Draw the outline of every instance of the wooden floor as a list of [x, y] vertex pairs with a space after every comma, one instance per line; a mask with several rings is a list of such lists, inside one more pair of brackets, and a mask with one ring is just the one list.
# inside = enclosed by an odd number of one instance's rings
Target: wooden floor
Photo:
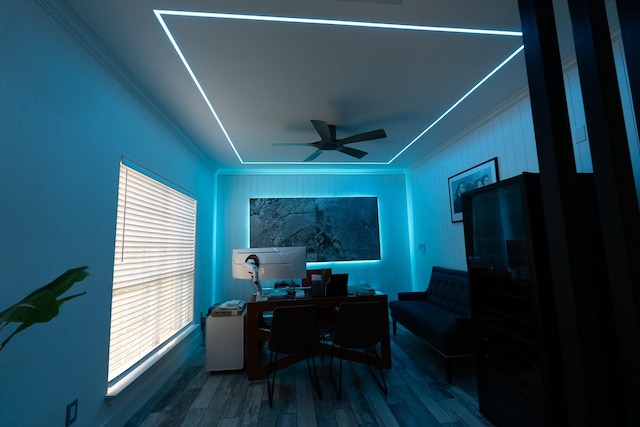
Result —
[[452, 384], [446, 384], [443, 360], [420, 339], [398, 325], [397, 337], [392, 337], [392, 368], [384, 371], [388, 387], [388, 396], [384, 395], [371, 377], [366, 365], [346, 361], [343, 367], [343, 388], [342, 399], [338, 401], [328, 376], [328, 357], [315, 357], [322, 388], [322, 400], [318, 398], [308, 376], [305, 361], [277, 372], [273, 409], [269, 407], [266, 380], [247, 381], [245, 372], [209, 373], [204, 370], [204, 348], [197, 352], [189, 363], [169, 381], [166, 387], [146, 404], [126, 426], [350, 426], [492, 426], [478, 413], [475, 380], [472, 358], [454, 360], [454, 379]]

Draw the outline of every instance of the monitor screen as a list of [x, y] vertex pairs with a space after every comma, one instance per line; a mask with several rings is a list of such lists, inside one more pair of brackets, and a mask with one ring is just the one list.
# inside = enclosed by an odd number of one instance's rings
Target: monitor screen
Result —
[[306, 249], [303, 245], [302, 247], [282, 247], [260, 248], [234, 249], [232, 257], [232, 272], [234, 278], [247, 279], [253, 279], [253, 268], [246, 263], [257, 265], [259, 279], [297, 279], [306, 278]]

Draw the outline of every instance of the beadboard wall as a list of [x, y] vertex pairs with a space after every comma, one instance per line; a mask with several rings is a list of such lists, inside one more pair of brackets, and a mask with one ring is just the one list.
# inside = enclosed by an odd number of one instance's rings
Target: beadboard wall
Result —
[[409, 251], [409, 234], [406, 183], [405, 173], [376, 174], [344, 173], [337, 172], [316, 174], [298, 173], [240, 174], [232, 172], [221, 172], [217, 177], [216, 237], [216, 252], [214, 258], [216, 277], [214, 287], [215, 302], [230, 299], [250, 299], [253, 289], [247, 280], [233, 279], [231, 271], [231, 256], [233, 248], [249, 248], [249, 199], [259, 197], [337, 197], [376, 196], [378, 200], [382, 260], [378, 261], [323, 263], [309, 263], [308, 268], [331, 268], [336, 273], [349, 273], [349, 285], [366, 283], [379, 290], [388, 294], [390, 299], [395, 299], [398, 288], [411, 289], [411, 269]]
[[538, 172], [538, 165], [529, 98], [525, 96], [507, 109], [447, 147], [410, 173], [410, 182], [414, 228], [411, 243], [414, 249], [415, 259], [415, 274], [419, 279], [414, 285], [415, 290], [424, 289], [430, 276], [432, 266], [437, 265], [450, 268], [466, 270], [463, 228], [462, 222], [452, 223], [449, 204], [448, 181], [449, 177], [494, 157], [498, 159], [498, 174], [500, 179], [520, 174], [524, 171]]
[[[216, 242], [214, 295], [217, 301], [233, 298], [248, 298], [251, 294], [250, 284], [231, 278], [230, 255], [233, 248], [248, 246], [248, 213], [249, 197], [311, 197], [378, 196], [380, 212], [382, 262], [309, 264], [309, 267], [332, 267], [335, 272], [350, 272], [350, 284], [368, 283], [393, 297], [400, 291], [425, 289], [433, 265], [466, 270], [463, 224], [451, 222], [448, 188], [448, 177], [497, 156], [499, 178], [504, 179], [523, 173], [539, 171], [529, 96], [527, 91], [523, 90], [500, 108], [487, 114], [485, 118], [408, 173], [375, 174], [336, 173], [316, 174], [294, 173], [256, 174], [220, 173], [217, 178]], [[565, 85], [577, 172], [593, 172], [578, 72], [574, 61], [565, 63]], [[636, 191], [640, 191], [640, 145], [619, 37], [614, 37], [613, 48], [619, 71], [619, 81], [632, 163], [635, 174]], [[584, 139], [579, 137], [580, 129], [584, 127]]]
[[[466, 270], [463, 223], [451, 223], [447, 178], [496, 156], [500, 180], [528, 172], [539, 172], [538, 162], [529, 96], [526, 91], [515, 97], [501, 109], [488, 114], [484, 120], [467, 133], [454, 140], [441, 151], [409, 172], [410, 213], [412, 217], [411, 250], [414, 255], [414, 290], [424, 289], [430, 276], [431, 267], [435, 265]], [[574, 62], [565, 64], [565, 88], [572, 132], [576, 166], [578, 172], [593, 172], [589, 145], [588, 132], [585, 127], [585, 140], [578, 137], [580, 127], [585, 126], [585, 117], [577, 67]], [[631, 101], [626, 68], [619, 66], [619, 83], [635, 180], [636, 191], [640, 193], [640, 144]], [[612, 43], [617, 64], [622, 66], [624, 61], [620, 39]]]

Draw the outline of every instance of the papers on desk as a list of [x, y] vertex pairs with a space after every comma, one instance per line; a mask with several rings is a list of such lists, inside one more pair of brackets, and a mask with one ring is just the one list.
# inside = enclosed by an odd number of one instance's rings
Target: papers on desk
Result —
[[306, 298], [307, 296], [305, 292], [307, 288], [295, 287], [297, 288], [285, 287], [280, 288], [276, 288], [269, 290], [266, 294], [270, 300], [283, 299], [291, 299]]
[[234, 316], [242, 314], [246, 304], [246, 302], [242, 300], [231, 300], [223, 303], [214, 305], [209, 310], [209, 316]]
[[275, 288], [270, 290], [266, 293], [266, 297], [267, 295], [269, 299], [282, 299], [287, 298], [288, 294], [285, 289], [286, 288]]
[[359, 285], [349, 286], [348, 289], [349, 294], [360, 296], [373, 295], [375, 294], [375, 289], [370, 286], [371, 285], [366, 284], [363, 284]]

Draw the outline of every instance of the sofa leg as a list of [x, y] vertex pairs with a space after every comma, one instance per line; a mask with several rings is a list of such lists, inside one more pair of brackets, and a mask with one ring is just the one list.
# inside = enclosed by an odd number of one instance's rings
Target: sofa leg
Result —
[[445, 358], [445, 366], [447, 383], [452, 383], [452, 358], [447, 358], [449, 357]]
[[394, 319], [392, 319], [392, 323], [393, 335], [396, 336], [396, 320]]

